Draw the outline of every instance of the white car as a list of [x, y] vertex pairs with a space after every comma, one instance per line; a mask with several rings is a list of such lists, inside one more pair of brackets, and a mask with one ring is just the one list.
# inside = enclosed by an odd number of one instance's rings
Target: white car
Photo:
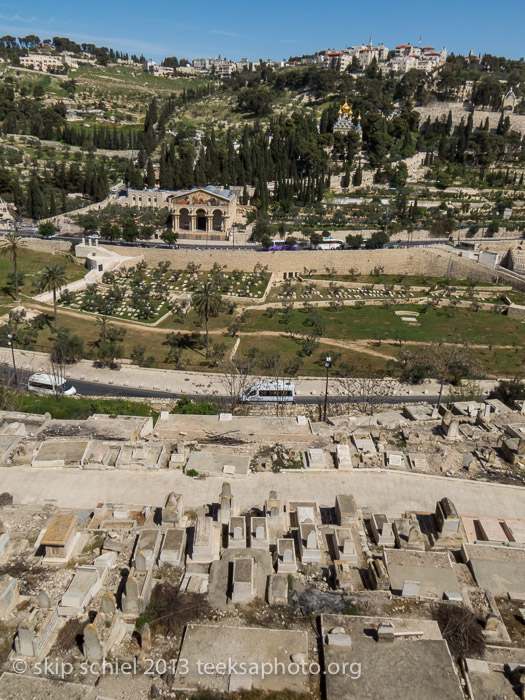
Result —
[[57, 395], [72, 396], [77, 393], [75, 388], [67, 379], [53, 375], [41, 373], [37, 373], [30, 376], [28, 380], [28, 390], [34, 393], [44, 395]]

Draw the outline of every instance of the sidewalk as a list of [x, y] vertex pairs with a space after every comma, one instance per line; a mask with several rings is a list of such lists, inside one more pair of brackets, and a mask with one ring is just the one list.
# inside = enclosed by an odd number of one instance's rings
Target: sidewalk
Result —
[[[227, 382], [217, 373], [201, 373], [162, 369], [142, 368], [132, 365], [123, 365], [119, 371], [103, 368], [95, 368], [91, 360], [83, 360], [66, 368], [66, 375], [72, 382], [77, 381], [93, 382], [118, 387], [167, 392], [177, 394], [212, 396], [228, 395]], [[52, 372], [48, 354], [15, 349], [15, 358], [18, 369], [34, 372]], [[421, 385], [409, 387], [396, 383], [394, 395], [399, 396], [401, 401], [405, 396], [416, 395], [436, 396], [439, 392], [439, 383], [435, 380], [425, 380]], [[325, 378], [299, 378], [295, 380], [297, 396], [325, 396]], [[0, 364], [12, 365], [11, 351], [7, 348], [0, 348]], [[329, 395], [340, 395], [337, 381], [332, 378], [329, 382]], [[487, 393], [498, 383], [494, 380], [480, 381], [481, 388]], [[448, 386], [446, 384], [444, 392], [446, 395]]]

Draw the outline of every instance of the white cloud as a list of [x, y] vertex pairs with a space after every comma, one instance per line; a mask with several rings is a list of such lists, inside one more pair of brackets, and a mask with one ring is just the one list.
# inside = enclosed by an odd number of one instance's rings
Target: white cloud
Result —
[[0, 14], [0, 20], [7, 22], [21, 22], [31, 24], [50, 24], [56, 21], [52, 18], [43, 20], [35, 16], [29, 17], [24, 17], [17, 14], [10, 16]]
[[209, 34], [211, 34], [225, 36], [236, 38], [249, 38], [247, 37], [243, 37], [239, 34], [221, 30], [209, 30]]

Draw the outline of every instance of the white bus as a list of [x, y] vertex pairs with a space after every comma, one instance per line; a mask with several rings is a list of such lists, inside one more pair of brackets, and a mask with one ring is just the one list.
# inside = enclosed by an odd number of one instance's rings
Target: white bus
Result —
[[315, 248], [319, 250], [328, 250], [341, 249], [345, 246], [343, 240], [330, 238], [325, 238], [322, 242], [318, 244]]
[[295, 385], [293, 381], [279, 380], [271, 380], [269, 381], [260, 381], [255, 383], [245, 392], [240, 392], [240, 401], [248, 403], [252, 402], [265, 403], [295, 403]]
[[76, 394], [76, 390], [72, 384], [66, 379], [53, 375], [41, 373], [37, 373], [30, 376], [28, 380], [28, 390], [35, 393], [45, 395], [60, 395], [71, 396]]

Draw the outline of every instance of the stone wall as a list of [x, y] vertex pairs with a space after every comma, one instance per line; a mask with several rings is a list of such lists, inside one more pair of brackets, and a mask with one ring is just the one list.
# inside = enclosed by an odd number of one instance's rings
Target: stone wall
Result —
[[[214, 263], [218, 262], [230, 270], [236, 268], [251, 272], [257, 263], [267, 265], [270, 272], [279, 276], [285, 273], [297, 273], [302, 274], [304, 269], [316, 269], [318, 273], [324, 273], [326, 267], [335, 268], [336, 274], [347, 274], [350, 268], [354, 268], [358, 274], [369, 274], [377, 267], [383, 267], [386, 274], [422, 274], [432, 276], [444, 276], [448, 273], [455, 278], [470, 278], [483, 282], [493, 282], [497, 277], [501, 283], [508, 284], [517, 289], [525, 289], [525, 284], [500, 269], [495, 271], [440, 248], [435, 247], [431, 249], [418, 248], [381, 250], [293, 251], [268, 252], [237, 250], [198, 250], [184, 249], [174, 250], [143, 248], [127, 248], [127, 255], [145, 259], [149, 265], [156, 265], [159, 261], [170, 260], [173, 267], [184, 268], [190, 262], [201, 264], [203, 269], [211, 269]], [[119, 247], [105, 246], [118, 253]]]
[[[28, 238], [24, 238], [25, 245], [32, 250], [43, 251], [47, 253], [62, 252], [70, 252], [71, 248], [71, 243], [67, 241], [53, 240], [46, 240], [35, 238]], [[21, 255], [19, 259], [23, 269], [23, 255]]]
[[[173, 267], [185, 268], [190, 261], [200, 264], [204, 270], [210, 270], [215, 262], [225, 265], [227, 270], [238, 269], [251, 272], [257, 263], [268, 266], [269, 271], [279, 276], [285, 273], [303, 273], [304, 269], [316, 269], [318, 273], [324, 273], [326, 267], [335, 268], [336, 274], [347, 274], [350, 268], [354, 268], [358, 274], [369, 274], [377, 267], [383, 267], [386, 274], [422, 274], [432, 276], [444, 276], [448, 273], [455, 278], [470, 278], [483, 282], [492, 282], [496, 279], [519, 290], [525, 290], [525, 281], [516, 278], [516, 276], [501, 269], [492, 270], [466, 258], [453, 254], [442, 248], [422, 248], [377, 250], [295, 251], [264, 252], [260, 251], [224, 249], [220, 250], [166, 249], [115, 246], [105, 245], [105, 248], [119, 255], [124, 254], [138, 260], [129, 260], [127, 264], [133, 264], [144, 258], [150, 266], [156, 266], [158, 262], [169, 260]], [[64, 241], [43, 241], [39, 239], [28, 239], [28, 244], [31, 248], [48, 252], [69, 250], [70, 244]]]
[[[227, 270], [238, 268], [250, 272], [258, 262], [268, 266], [269, 271], [281, 275], [286, 272], [303, 273], [304, 268], [310, 269], [315, 268], [320, 273], [325, 273], [325, 267], [335, 268], [337, 274], [345, 274], [352, 266], [360, 274], [369, 274], [377, 266], [384, 267], [384, 272], [393, 274], [408, 273], [435, 275], [446, 273], [448, 260], [439, 262], [440, 270], [436, 270], [436, 261], [433, 252], [425, 249], [322, 251], [285, 251], [271, 252], [236, 250], [207, 250], [182, 249], [174, 250], [128, 247], [126, 251], [127, 255], [142, 257], [151, 265], [156, 265], [159, 261], [170, 260], [173, 267], [185, 267], [190, 261], [202, 265], [202, 269], [211, 269], [215, 261], [226, 266]], [[119, 247], [104, 246], [118, 253]]]
[[507, 314], [508, 316], [515, 319], [525, 320], [525, 306], [518, 305], [512, 304], [508, 307]]

